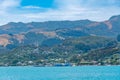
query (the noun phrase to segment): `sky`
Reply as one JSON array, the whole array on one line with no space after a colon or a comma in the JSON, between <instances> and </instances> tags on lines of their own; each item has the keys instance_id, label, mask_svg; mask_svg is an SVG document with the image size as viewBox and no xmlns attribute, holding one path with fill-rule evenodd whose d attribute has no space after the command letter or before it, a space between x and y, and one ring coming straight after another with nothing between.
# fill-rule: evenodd
<instances>
[{"instance_id":1,"label":"sky","mask_svg":"<svg viewBox=\"0 0 120 80\"><path fill-rule=\"evenodd\" d=\"M0 0L0 25L7 24L5 23L12 22L35 22L52 21L70 20L78 20L87 19L95 21L103 21L109 19L111 16L116 15L120 15L120 0Z\"/></svg>"}]
</instances>

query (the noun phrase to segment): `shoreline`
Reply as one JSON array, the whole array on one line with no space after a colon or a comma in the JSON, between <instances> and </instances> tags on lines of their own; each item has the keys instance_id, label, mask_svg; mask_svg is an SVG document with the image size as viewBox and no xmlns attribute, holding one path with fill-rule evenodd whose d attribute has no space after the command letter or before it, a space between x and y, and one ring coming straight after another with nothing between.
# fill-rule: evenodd
<instances>
[{"instance_id":1,"label":"shoreline","mask_svg":"<svg viewBox=\"0 0 120 80\"><path fill-rule=\"evenodd\" d=\"M104 67L109 66L107 67L112 66L120 66L120 65L81 65L79 66L0 66L0 68L5 67L45 67L43 68L48 67L94 67L92 66Z\"/></svg>"}]
</instances>

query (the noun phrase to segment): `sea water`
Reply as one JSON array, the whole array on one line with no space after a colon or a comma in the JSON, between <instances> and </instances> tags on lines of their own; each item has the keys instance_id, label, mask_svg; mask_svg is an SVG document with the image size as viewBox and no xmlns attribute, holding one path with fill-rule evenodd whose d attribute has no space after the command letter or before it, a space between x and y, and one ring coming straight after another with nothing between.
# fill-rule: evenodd
<instances>
[{"instance_id":1,"label":"sea water","mask_svg":"<svg viewBox=\"0 0 120 80\"><path fill-rule=\"evenodd\" d=\"M0 80L120 80L120 66L80 66L78 67L0 67Z\"/></svg>"}]
</instances>

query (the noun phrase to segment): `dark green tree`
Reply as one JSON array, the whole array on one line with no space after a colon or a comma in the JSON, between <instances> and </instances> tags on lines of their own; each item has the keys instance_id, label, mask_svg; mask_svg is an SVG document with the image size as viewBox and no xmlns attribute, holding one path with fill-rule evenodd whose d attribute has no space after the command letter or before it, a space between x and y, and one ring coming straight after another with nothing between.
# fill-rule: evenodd
<instances>
[{"instance_id":1,"label":"dark green tree","mask_svg":"<svg viewBox=\"0 0 120 80\"><path fill-rule=\"evenodd\" d=\"M117 41L119 41L120 43L120 33L117 37Z\"/></svg>"}]
</instances>

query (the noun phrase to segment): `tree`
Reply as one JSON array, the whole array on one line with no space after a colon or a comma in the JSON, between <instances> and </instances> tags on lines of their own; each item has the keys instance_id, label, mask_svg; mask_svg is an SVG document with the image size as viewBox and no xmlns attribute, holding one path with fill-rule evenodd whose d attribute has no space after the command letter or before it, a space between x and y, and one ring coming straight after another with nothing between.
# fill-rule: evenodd
<instances>
[{"instance_id":1,"label":"tree","mask_svg":"<svg viewBox=\"0 0 120 80\"><path fill-rule=\"evenodd\" d=\"M119 41L120 43L120 33L117 37L117 41Z\"/></svg>"}]
</instances>

